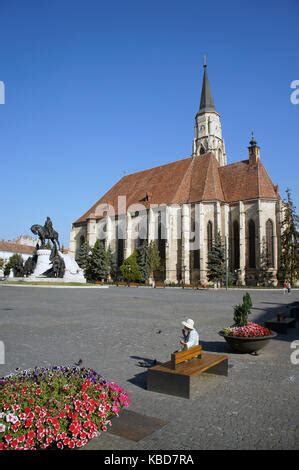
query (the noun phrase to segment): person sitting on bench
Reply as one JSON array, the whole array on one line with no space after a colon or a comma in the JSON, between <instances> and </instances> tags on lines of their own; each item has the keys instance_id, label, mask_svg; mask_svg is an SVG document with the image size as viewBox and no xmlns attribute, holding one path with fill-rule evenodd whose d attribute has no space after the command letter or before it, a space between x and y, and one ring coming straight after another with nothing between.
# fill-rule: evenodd
<instances>
[{"instance_id":1,"label":"person sitting on bench","mask_svg":"<svg viewBox=\"0 0 299 470\"><path fill-rule=\"evenodd\" d=\"M199 344L199 335L195 328L194 327L194 321L191 319L186 320L188 321L183 321L182 324L184 328L183 328L182 332L183 336L180 341L181 346L181 350L187 350L194 346L200 345Z\"/></svg>"}]
</instances>

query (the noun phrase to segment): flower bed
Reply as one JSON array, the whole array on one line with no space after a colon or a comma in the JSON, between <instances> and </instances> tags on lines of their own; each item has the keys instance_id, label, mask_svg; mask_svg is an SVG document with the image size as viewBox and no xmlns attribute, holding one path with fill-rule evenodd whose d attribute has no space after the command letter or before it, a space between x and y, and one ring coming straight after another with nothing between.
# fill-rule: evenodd
<instances>
[{"instance_id":1,"label":"flower bed","mask_svg":"<svg viewBox=\"0 0 299 470\"><path fill-rule=\"evenodd\" d=\"M263 337L272 335L272 331L256 323L250 322L245 326L224 328L223 330L223 334L227 336L238 337Z\"/></svg>"},{"instance_id":2,"label":"flower bed","mask_svg":"<svg viewBox=\"0 0 299 470\"><path fill-rule=\"evenodd\" d=\"M66 448L72 449L84 446L91 439L106 431L111 424L111 418L115 416L124 408L129 406L128 395L123 389L114 383L109 383L93 370L77 367L58 366L50 368L37 368L13 374L0 380L0 450L29 450L53 448L61 449Z\"/></svg>"}]
</instances>

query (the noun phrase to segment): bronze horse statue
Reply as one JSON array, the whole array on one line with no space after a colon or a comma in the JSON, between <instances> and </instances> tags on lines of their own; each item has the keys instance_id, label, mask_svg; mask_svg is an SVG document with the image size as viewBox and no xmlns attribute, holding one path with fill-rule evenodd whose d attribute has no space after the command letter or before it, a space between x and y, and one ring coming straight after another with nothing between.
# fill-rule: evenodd
<instances>
[{"instance_id":1,"label":"bronze horse statue","mask_svg":"<svg viewBox=\"0 0 299 470\"><path fill-rule=\"evenodd\" d=\"M52 244L57 247L57 245L59 250L60 250L59 235L55 230L52 230L52 233L48 233L48 232L45 227L37 224L36 224L31 227L32 234L38 235L42 245L41 247L44 247L45 245L46 240L51 240Z\"/></svg>"}]
</instances>

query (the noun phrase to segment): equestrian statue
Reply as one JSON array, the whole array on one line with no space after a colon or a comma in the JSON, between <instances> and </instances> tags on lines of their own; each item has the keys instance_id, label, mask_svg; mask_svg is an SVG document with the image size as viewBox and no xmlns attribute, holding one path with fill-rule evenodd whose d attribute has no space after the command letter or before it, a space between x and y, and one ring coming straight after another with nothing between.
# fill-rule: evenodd
<instances>
[{"instance_id":1,"label":"equestrian statue","mask_svg":"<svg viewBox=\"0 0 299 470\"><path fill-rule=\"evenodd\" d=\"M65 271L65 264L63 259L59 253L60 247L59 238L59 234L54 230L52 220L48 216L43 227L42 225L32 225L31 230L34 235L38 235L40 240L41 244L37 249L47 249L46 240L50 240L52 243L51 253L49 257L49 260L53 267L44 273L49 277L56 277L63 278ZM28 272L31 273L32 269L30 264L28 261Z\"/></svg>"},{"instance_id":2,"label":"equestrian statue","mask_svg":"<svg viewBox=\"0 0 299 470\"><path fill-rule=\"evenodd\" d=\"M55 244L59 251L60 250L59 235L53 228L53 225L51 220L50 217L47 217L44 226L38 225L36 224L31 227L31 230L33 234L38 235L41 242L41 249L44 249L46 240L50 240L55 247Z\"/></svg>"}]
</instances>

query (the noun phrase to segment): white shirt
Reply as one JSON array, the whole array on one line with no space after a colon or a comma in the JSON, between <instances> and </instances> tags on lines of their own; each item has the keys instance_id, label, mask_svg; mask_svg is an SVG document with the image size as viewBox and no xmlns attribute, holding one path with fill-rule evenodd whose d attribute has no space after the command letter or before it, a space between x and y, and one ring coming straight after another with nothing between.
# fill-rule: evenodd
<instances>
[{"instance_id":1,"label":"white shirt","mask_svg":"<svg viewBox=\"0 0 299 470\"><path fill-rule=\"evenodd\" d=\"M187 339L186 345L187 349L189 349L194 346L197 346L199 343L199 336L198 332L194 329L192 330L191 330L188 336L188 341Z\"/></svg>"}]
</instances>

